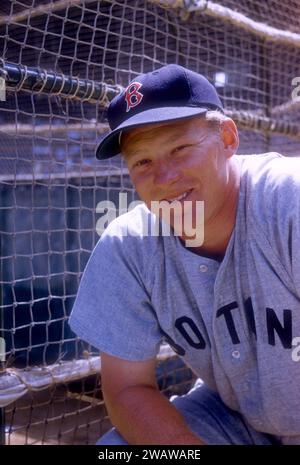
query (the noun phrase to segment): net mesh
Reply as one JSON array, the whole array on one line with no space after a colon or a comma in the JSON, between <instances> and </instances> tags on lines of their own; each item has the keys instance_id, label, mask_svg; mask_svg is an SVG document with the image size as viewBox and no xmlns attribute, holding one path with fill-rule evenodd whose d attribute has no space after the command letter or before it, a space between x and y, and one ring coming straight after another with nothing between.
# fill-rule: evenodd
<instances>
[{"instance_id":1,"label":"net mesh","mask_svg":"<svg viewBox=\"0 0 300 465\"><path fill-rule=\"evenodd\" d=\"M215 84L229 115L236 119L240 130L240 153L248 154L276 150L290 157L299 155L300 130L299 126L300 104L290 96L293 90L292 79L299 75L300 43L300 2L226 0L220 5L207 1L78 1L9 0L0 4L0 77L6 81L6 99L0 102L0 174L1 180L0 231L1 337L5 338L6 348L0 378L0 405L6 405L6 442L14 443L93 443L109 425L97 379L100 369L87 361L98 357L97 351L75 337L67 323L85 264L99 236L95 227L99 218L96 207L99 202L109 199L118 205L120 191L128 194L128 202L135 200L136 195L120 156L101 162L94 160L95 145L107 130L105 110L110 97L137 75L174 62L203 73ZM159 362L158 375L161 388L166 394L184 392L192 383L193 375L174 354L170 353ZM71 369L73 361L86 361L87 369L75 371ZM42 381L36 382L35 367L42 367ZM53 376L53 368L61 374L56 380ZM70 79L79 85L72 87Z\"/></svg>"}]
</instances>

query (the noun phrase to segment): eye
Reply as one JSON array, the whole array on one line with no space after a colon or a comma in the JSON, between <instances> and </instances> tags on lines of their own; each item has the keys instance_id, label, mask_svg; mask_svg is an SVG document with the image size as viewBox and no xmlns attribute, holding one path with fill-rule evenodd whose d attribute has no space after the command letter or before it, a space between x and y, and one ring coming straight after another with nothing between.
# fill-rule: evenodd
<instances>
[{"instance_id":1,"label":"eye","mask_svg":"<svg viewBox=\"0 0 300 465\"><path fill-rule=\"evenodd\" d=\"M175 154L178 153L179 153L185 149L186 148L190 146L190 144L183 144L185 145L181 145L175 148L173 151Z\"/></svg>"},{"instance_id":2,"label":"eye","mask_svg":"<svg viewBox=\"0 0 300 465\"><path fill-rule=\"evenodd\" d=\"M141 167L145 167L151 163L152 162L148 159L141 159L134 163L133 168L138 167L138 168Z\"/></svg>"}]
</instances>

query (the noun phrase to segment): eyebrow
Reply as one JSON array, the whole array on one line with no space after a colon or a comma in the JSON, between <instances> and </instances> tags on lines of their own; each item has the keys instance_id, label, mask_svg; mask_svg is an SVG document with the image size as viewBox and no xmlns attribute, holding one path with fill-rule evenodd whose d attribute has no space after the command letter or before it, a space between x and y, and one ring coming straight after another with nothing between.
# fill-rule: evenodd
<instances>
[{"instance_id":1,"label":"eyebrow","mask_svg":"<svg viewBox=\"0 0 300 465\"><path fill-rule=\"evenodd\" d=\"M138 148L134 148L133 151L132 151L128 154L124 153L124 151L121 153L128 158L134 155L139 151L141 150L137 147ZM134 142L133 143L134 146L139 144L139 140L137 137L137 142ZM136 136L132 139L135 141L135 140L137 136ZM150 137L146 137L146 141L148 139L150 139Z\"/></svg>"},{"instance_id":2,"label":"eyebrow","mask_svg":"<svg viewBox=\"0 0 300 465\"><path fill-rule=\"evenodd\" d=\"M134 151L129 153L125 153L123 150L122 154L127 161L137 155L138 155L138 154L140 150L139 151L138 149Z\"/></svg>"},{"instance_id":3,"label":"eyebrow","mask_svg":"<svg viewBox=\"0 0 300 465\"><path fill-rule=\"evenodd\" d=\"M173 133L164 143L166 143L166 144L175 142L179 140L186 134L186 130L181 129ZM132 151L133 152L127 153L127 154L123 152L124 157L127 159L128 159L136 155L140 152L142 151L138 146L137 148ZM153 136L150 135L150 136L143 138L143 140L148 140L150 143L153 139ZM139 140L135 143L138 145L139 144Z\"/></svg>"},{"instance_id":4,"label":"eyebrow","mask_svg":"<svg viewBox=\"0 0 300 465\"><path fill-rule=\"evenodd\" d=\"M180 131L179 129L179 131L174 134L173 134L168 138L166 142L169 143L175 142L179 140L185 136L186 135L186 131L182 130Z\"/></svg>"},{"instance_id":5,"label":"eyebrow","mask_svg":"<svg viewBox=\"0 0 300 465\"><path fill-rule=\"evenodd\" d=\"M124 149L122 153L122 154L127 160L139 154L139 152L142 152L142 149L137 148L133 150L128 153L124 152ZM144 149L143 150L144 152Z\"/></svg>"}]
</instances>

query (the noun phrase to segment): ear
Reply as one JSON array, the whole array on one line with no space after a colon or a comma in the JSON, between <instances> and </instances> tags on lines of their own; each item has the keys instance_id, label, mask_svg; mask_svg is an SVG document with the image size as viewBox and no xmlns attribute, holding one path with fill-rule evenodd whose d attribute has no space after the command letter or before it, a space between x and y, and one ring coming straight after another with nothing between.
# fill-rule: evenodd
<instances>
[{"instance_id":1,"label":"ear","mask_svg":"<svg viewBox=\"0 0 300 465\"><path fill-rule=\"evenodd\" d=\"M223 143L224 149L229 159L237 150L239 145L239 140L238 131L236 125L232 119L228 118L227 119L221 122L221 138Z\"/></svg>"}]
</instances>

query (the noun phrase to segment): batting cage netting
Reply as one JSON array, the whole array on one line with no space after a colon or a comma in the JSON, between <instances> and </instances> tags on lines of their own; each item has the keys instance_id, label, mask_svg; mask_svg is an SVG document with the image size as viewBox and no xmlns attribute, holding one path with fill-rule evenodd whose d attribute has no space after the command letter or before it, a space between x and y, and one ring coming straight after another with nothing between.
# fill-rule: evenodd
<instances>
[{"instance_id":1,"label":"batting cage netting","mask_svg":"<svg viewBox=\"0 0 300 465\"><path fill-rule=\"evenodd\" d=\"M95 1L91 0L8 0L0 4L0 102L1 110L0 167L1 189L0 220L0 282L1 286L0 373L1 441L10 444L93 444L109 426L101 391L101 361L96 349L75 338L68 325L68 319L85 264L101 232L101 202L108 199L118 206L120 193L127 194L127 203L137 199L121 157L99 162L94 155L96 144L108 129L104 111L112 98L138 74L153 70L168 63L177 63L206 75L217 88L228 114L238 123L241 139L239 153L249 154L274 150L288 156L299 156L300 138L300 1L258 0L225 0L219 4L208 1L158 0ZM194 382L194 375L167 346L162 346L157 371L159 386L168 395L185 392Z\"/></svg>"}]
</instances>

